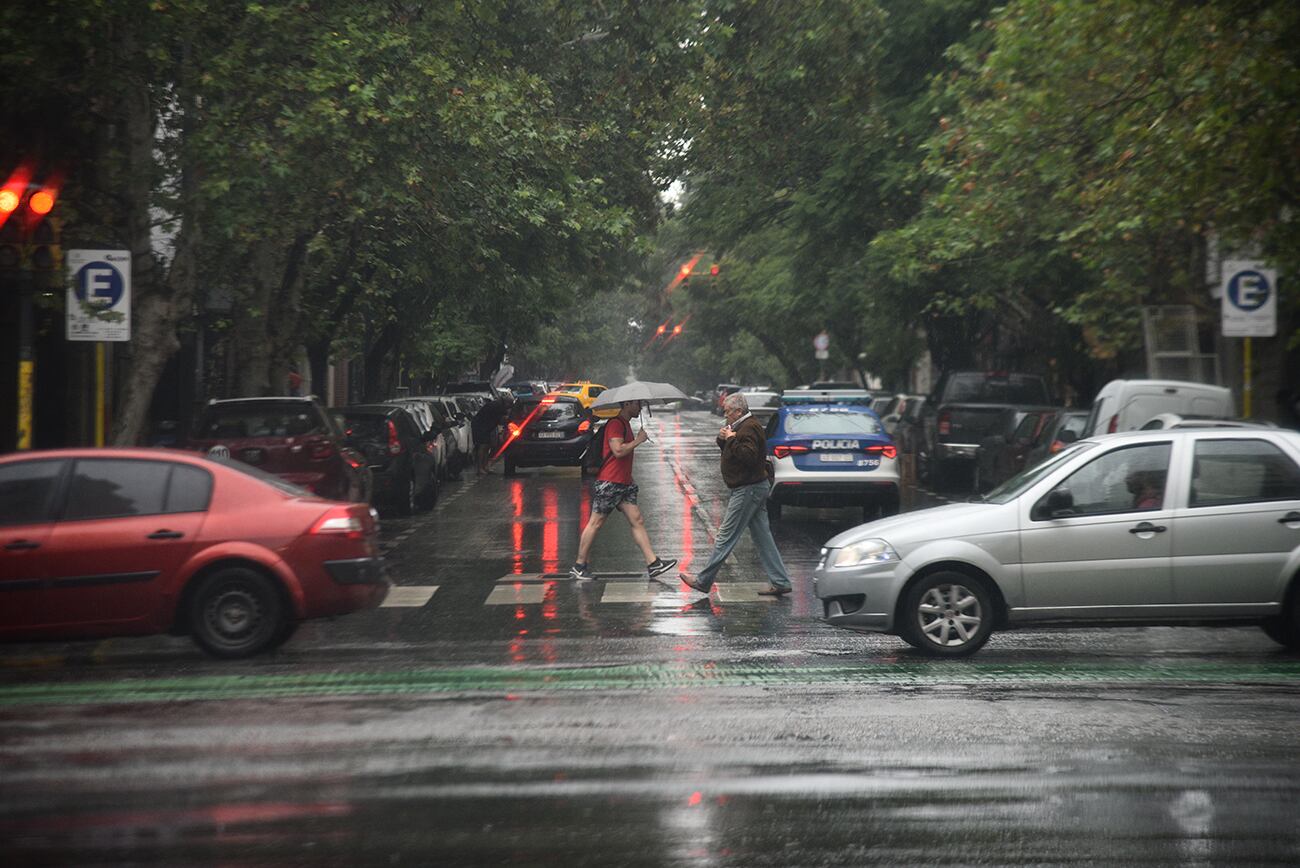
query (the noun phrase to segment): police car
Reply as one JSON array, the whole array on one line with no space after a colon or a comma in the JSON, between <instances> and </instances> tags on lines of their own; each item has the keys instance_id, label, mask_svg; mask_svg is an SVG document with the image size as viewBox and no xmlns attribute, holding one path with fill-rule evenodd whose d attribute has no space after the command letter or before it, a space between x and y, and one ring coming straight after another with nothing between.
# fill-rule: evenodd
<instances>
[{"instance_id":1,"label":"police car","mask_svg":"<svg viewBox=\"0 0 1300 868\"><path fill-rule=\"evenodd\" d=\"M895 514L899 511L899 471L896 447L877 415L869 407L871 394L862 390L790 390L782 395L782 406L768 422L766 432L768 453L775 469L774 487L767 503L770 518L779 518L784 505L816 507L861 506L864 520Z\"/></svg>"}]
</instances>

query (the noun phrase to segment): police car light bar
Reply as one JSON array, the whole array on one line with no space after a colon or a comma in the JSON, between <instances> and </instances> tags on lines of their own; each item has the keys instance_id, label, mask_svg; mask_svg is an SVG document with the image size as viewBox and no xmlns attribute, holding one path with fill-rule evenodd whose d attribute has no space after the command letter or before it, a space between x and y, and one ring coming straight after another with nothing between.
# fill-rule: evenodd
<instances>
[{"instance_id":1,"label":"police car light bar","mask_svg":"<svg viewBox=\"0 0 1300 868\"><path fill-rule=\"evenodd\" d=\"M859 389L825 390L794 389L784 391L781 396L781 403L785 405L830 404L860 404L869 406L873 397L871 393L866 390Z\"/></svg>"}]
</instances>

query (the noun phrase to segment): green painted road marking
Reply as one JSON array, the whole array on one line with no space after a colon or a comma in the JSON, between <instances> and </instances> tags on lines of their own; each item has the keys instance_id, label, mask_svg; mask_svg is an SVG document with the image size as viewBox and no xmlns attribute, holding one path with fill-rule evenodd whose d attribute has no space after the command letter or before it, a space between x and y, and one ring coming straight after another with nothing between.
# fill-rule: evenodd
<instances>
[{"instance_id":1,"label":"green painted road marking","mask_svg":"<svg viewBox=\"0 0 1300 868\"><path fill-rule=\"evenodd\" d=\"M963 686L1015 687L1051 684L1145 684L1171 686L1183 684L1278 683L1300 686L1300 661L1279 663L1147 665L1119 664L1052 664L886 663L840 666L782 666L778 664L649 664L574 668L486 667L396 670L375 672L208 676L0 685L0 707L69 704L165 702L270 698L463 693L515 693L596 690L606 691L768 686L813 686L824 685L916 687Z\"/></svg>"}]
</instances>

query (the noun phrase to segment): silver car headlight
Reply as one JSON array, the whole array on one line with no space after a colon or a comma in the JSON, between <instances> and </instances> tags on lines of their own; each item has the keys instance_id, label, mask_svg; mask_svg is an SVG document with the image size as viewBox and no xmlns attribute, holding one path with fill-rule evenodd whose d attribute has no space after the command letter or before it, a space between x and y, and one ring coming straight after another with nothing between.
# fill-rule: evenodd
<instances>
[{"instance_id":1,"label":"silver car headlight","mask_svg":"<svg viewBox=\"0 0 1300 868\"><path fill-rule=\"evenodd\" d=\"M900 560L899 555L884 539L869 539L845 547L834 552L831 558L830 566L836 568L859 566L869 564Z\"/></svg>"}]
</instances>

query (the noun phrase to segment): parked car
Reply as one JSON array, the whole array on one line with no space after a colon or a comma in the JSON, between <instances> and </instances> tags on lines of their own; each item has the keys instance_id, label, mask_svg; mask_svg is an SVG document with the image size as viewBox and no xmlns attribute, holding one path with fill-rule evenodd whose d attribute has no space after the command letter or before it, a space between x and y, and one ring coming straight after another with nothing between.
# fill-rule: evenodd
<instances>
[{"instance_id":1,"label":"parked car","mask_svg":"<svg viewBox=\"0 0 1300 868\"><path fill-rule=\"evenodd\" d=\"M459 450L452 424L448 418L442 400L443 396L413 396L393 399L386 402L406 407L414 416L419 428L420 435L426 443L427 448L434 457L437 481L441 483L458 476L460 465L457 461Z\"/></svg>"},{"instance_id":2,"label":"parked car","mask_svg":"<svg viewBox=\"0 0 1300 868\"><path fill-rule=\"evenodd\" d=\"M440 436L440 432L422 427L413 416L410 408L401 404L385 403L368 405L354 405L336 410L344 427L346 442L365 457L373 477L376 504L391 509L396 515L403 516L432 507L438 495L438 470L436 457L427 447Z\"/></svg>"},{"instance_id":3,"label":"parked car","mask_svg":"<svg viewBox=\"0 0 1300 868\"><path fill-rule=\"evenodd\" d=\"M913 396L903 407L891 431L889 418L882 418L882 423L893 438L900 454L915 455L923 438L924 407L928 400L927 396Z\"/></svg>"},{"instance_id":4,"label":"parked car","mask_svg":"<svg viewBox=\"0 0 1300 868\"><path fill-rule=\"evenodd\" d=\"M550 390L545 382L537 380L523 380L509 383L506 387L516 399L544 395Z\"/></svg>"},{"instance_id":5,"label":"parked car","mask_svg":"<svg viewBox=\"0 0 1300 868\"><path fill-rule=\"evenodd\" d=\"M1041 623L1105 625L1189 624L1258 624L1277 642L1300 649L1300 433L1278 429L1186 429L1128 433L1079 441L992 491L983 501L927 509L857 527L826 542L813 578L826 620L834 625L895 634L928 653L951 656L970 654L982 646L994 629Z\"/></svg>"},{"instance_id":6,"label":"parked car","mask_svg":"<svg viewBox=\"0 0 1300 868\"><path fill-rule=\"evenodd\" d=\"M1079 439L1084 428L1088 413L1080 410L1060 410L1048 421L1027 453L1024 468L1032 467Z\"/></svg>"},{"instance_id":7,"label":"parked car","mask_svg":"<svg viewBox=\"0 0 1300 868\"><path fill-rule=\"evenodd\" d=\"M520 399L511 407L507 417L506 440L501 458L506 475L513 475L518 467L559 466L581 466L589 445L605 423L584 406L576 395L551 394L546 396Z\"/></svg>"},{"instance_id":8,"label":"parked car","mask_svg":"<svg viewBox=\"0 0 1300 868\"><path fill-rule=\"evenodd\" d=\"M286 481L326 498L350 502L369 502L372 494L372 479L365 458L344 443L342 431L313 397L274 397L213 400L205 407L187 447L216 458L230 457L278 476Z\"/></svg>"},{"instance_id":9,"label":"parked car","mask_svg":"<svg viewBox=\"0 0 1300 868\"><path fill-rule=\"evenodd\" d=\"M864 518L895 514L899 508L899 473L896 448L873 411L863 404L805 400L799 396L800 403L785 403L768 422L766 430L768 452L774 468L774 484L766 505L770 519L780 519L784 505L821 507L836 506L860 506Z\"/></svg>"},{"instance_id":10,"label":"parked car","mask_svg":"<svg viewBox=\"0 0 1300 868\"><path fill-rule=\"evenodd\" d=\"M722 403L724 398L728 395L741 390L742 386L738 384L728 383L720 383L715 386L712 395L712 403L711 412L715 415L722 415Z\"/></svg>"},{"instance_id":11,"label":"parked car","mask_svg":"<svg viewBox=\"0 0 1300 868\"><path fill-rule=\"evenodd\" d=\"M1083 436L1089 436L1135 430L1160 413L1193 414L1209 417L1229 418L1234 415L1232 391L1224 387L1192 382L1165 380L1115 380L1106 384L1098 393L1092 404Z\"/></svg>"},{"instance_id":12,"label":"parked car","mask_svg":"<svg viewBox=\"0 0 1300 868\"><path fill-rule=\"evenodd\" d=\"M765 425L779 410L781 403L780 393L768 390L760 391L743 391L751 414L759 421Z\"/></svg>"},{"instance_id":13,"label":"parked car","mask_svg":"<svg viewBox=\"0 0 1300 868\"><path fill-rule=\"evenodd\" d=\"M424 396L423 400L428 401L434 409L440 423L444 427L448 445L448 478L458 479L463 469L472 463L472 447L471 418L454 396Z\"/></svg>"},{"instance_id":14,"label":"parked car","mask_svg":"<svg viewBox=\"0 0 1300 868\"><path fill-rule=\"evenodd\" d=\"M918 444L917 454L918 474L937 490L951 486L957 478L974 471L980 442L985 437L996 432L1003 410L1008 407L1028 408L1050 406L1047 385L1042 377L1018 373L959 371L942 376L923 410L923 435Z\"/></svg>"},{"instance_id":15,"label":"parked car","mask_svg":"<svg viewBox=\"0 0 1300 868\"><path fill-rule=\"evenodd\" d=\"M972 488L976 492L988 491L1022 470L1025 466L1028 454L1043 430L1059 412L1059 408L1018 408L1010 407L1004 409L999 416L998 430L982 439L978 451Z\"/></svg>"},{"instance_id":16,"label":"parked car","mask_svg":"<svg viewBox=\"0 0 1300 868\"><path fill-rule=\"evenodd\" d=\"M0 457L0 588L0 638L18 640L144 635L172 632L189 634L202 649L218 657L242 657L272 648L288 639L299 621L377 607L390 588L379 553L374 513L367 504L330 502L256 468L228 458L212 459L177 450L100 448L31 452Z\"/></svg>"},{"instance_id":17,"label":"parked car","mask_svg":"<svg viewBox=\"0 0 1300 868\"><path fill-rule=\"evenodd\" d=\"M903 393L899 393L886 398L877 398L872 405L872 409L876 411L888 433L894 435L898 425L906 412L909 405L920 403L924 404L924 396ZM921 409L918 404L915 410ZM901 444L897 444L902 452Z\"/></svg>"}]
</instances>

